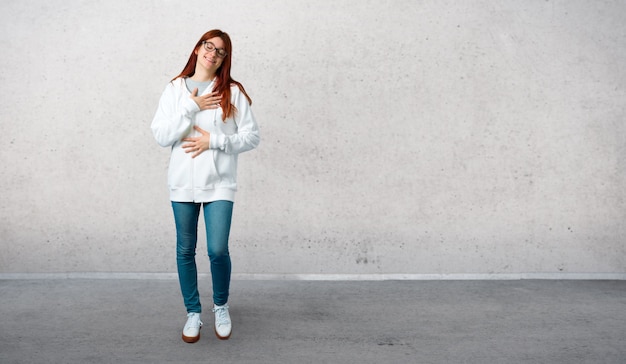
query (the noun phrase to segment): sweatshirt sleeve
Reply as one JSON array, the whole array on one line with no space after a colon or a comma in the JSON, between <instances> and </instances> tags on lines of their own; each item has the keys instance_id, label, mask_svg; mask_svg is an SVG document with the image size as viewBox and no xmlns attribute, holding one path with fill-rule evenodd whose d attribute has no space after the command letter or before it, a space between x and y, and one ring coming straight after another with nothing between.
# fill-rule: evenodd
<instances>
[{"instance_id":1,"label":"sweatshirt sleeve","mask_svg":"<svg viewBox=\"0 0 626 364\"><path fill-rule=\"evenodd\" d=\"M151 125L152 132L158 144L163 147L171 146L188 134L191 130L192 124L192 118L195 113L199 111L197 104L190 98L183 98L178 106L179 98L177 94L176 86L171 81L166 87L160 99L157 110Z\"/></svg>"},{"instance_id":2,"label":"sweatshirt sleeve","mask_svg":"<svg viewBox=\"0 0 626 364\"><path fill-rule=\"evenodd\" d=\"M235 114L235 122L237 126L237 133L230 135L212 133L210 137L210 148L215 149L219 149L228 154L237 154L251 150L257 147L260 142L260 134L259 129L247 98L240 91L238 87L233 87L233 103L237 110Z\"/></svg>"}]
</instances>

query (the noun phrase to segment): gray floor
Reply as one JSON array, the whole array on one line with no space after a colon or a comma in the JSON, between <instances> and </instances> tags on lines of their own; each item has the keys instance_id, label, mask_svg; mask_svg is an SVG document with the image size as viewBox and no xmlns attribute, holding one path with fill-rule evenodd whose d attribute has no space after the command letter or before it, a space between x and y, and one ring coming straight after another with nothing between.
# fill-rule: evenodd
<instances>
[{"instance_id":1,"label":"gray floor","mask_svg":"<svg viewBox=\"0 0 626 364\"><path fill-rule=\"evenodd\" d=\"M626 363L626 281L560 281L538 280L506 281L380 281L376 282L232 281L230 304L234 325L232 338L227 341L218 341L212 331L210 309L203 314L205 325L199 343L187 344L179 338L186 318L176 280L102 280L66 279L62 280L0 280L0 363L483 363ZM201 297L208 308L210 300L210 285L206 282Z\"/></svg>"}]
</instances>

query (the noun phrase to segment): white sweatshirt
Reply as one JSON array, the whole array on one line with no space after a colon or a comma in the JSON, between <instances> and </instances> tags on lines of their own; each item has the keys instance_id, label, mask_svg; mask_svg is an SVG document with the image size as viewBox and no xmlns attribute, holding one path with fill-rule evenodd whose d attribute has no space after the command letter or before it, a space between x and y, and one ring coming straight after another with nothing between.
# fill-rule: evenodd
<instances>
[{"instance_id":1,"label":"white sweatshirt","mask_svg":"<svg viewBox=\"0 0 626 364\"><path fill-rule=\"evenodd\" d=\"M260 142L259 129L247 99L236 85L231 86L231 102L237 109L234 116L223 121L221 108L200 111L198 105L190 98L191 94L187 88L183 78L178 78L167 85L160 99L159 105L151 125L151 129L158 144L163 147L172 146L168 172L168 182L171 200L179 202L209 202L219 200L233 201L237 187L237 162L238 154L255 148ZM184 153L182 138L200 136L201 134L192 128L196 125L210 133L210 149L203 152L195 158L190 157L195 153ZM214 86L213 81L206 89L203 94L212 92Z\"/></svg>"}]
</instances>

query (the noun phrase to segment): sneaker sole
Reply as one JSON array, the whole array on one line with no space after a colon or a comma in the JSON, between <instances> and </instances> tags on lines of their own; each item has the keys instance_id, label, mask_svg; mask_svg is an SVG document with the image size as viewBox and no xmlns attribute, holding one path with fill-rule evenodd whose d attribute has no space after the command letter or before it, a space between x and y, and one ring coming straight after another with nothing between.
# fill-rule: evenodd
<instances>
[{"instance_id":1,"label":"sneaker sole","mask_svg":"<svg viewBox=\"0 0 626 364\"><path fill-rule=\"evenodd\" d=\"M200 340L200 334L197 335L199 336L193 337L188 337L183 334L182 336L182 340L187 343L194 343Z\"/></svg>"}]
</instances>

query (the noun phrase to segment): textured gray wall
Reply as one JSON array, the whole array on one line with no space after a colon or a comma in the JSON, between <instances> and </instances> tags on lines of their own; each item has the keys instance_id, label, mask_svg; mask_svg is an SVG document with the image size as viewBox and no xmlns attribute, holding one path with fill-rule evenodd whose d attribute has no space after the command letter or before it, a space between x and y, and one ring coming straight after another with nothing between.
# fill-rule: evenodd
<instances>
[{"instance_id":1,"label":"textured gray wall","mask_svg":"<svg viewBox=\"0 0 626 364\"><path fill-rule=\"evenodd\" d=\"M231 243L235 274L402 274L625 273L626 163L626 30L624 1L362 1L358 0L274 1L0 1L1 138L0 273L109 272L175 272L174 227L166 187L167 149L158 148L148 128L165 84L182 69L193 45L204 31L218 27L230 33L234 43L234 77L247 86L262 133L261 147L240 157L240 178ZM208 272L207 259L200 259L201 271Z\"/></svg>"}]
</instances>

